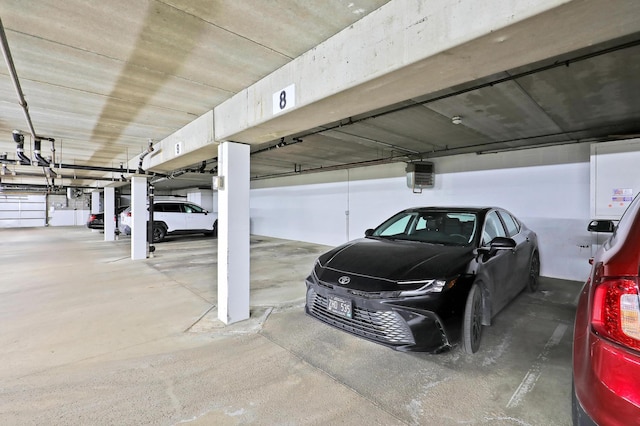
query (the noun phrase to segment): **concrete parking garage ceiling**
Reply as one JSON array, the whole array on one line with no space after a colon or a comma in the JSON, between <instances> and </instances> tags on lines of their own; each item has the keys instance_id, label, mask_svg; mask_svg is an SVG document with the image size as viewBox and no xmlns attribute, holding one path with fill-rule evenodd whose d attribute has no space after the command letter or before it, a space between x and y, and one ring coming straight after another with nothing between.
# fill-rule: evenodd
<instances>
[{"instance_id":1,"label":"concrete parking garage ceiling","mask_svg":"<svg viewBox=\"0 0 640 426\"><path fill-rule=\"evenodd\" d=\"M98 2L45 0L37 1L4 0L0 5L0 14L15 68L36 134L56 142L42 141L42 156L50 156L55 145L55 161L71 167L54 169L47 177L42 167L7 165L0 179L4 187L26 185L56 185L73 186L99 185L130 176L129 164L145 150L149 140L159 141L388 2L384 0L268 1L123 1ZM394 161L408 161L469 152L483 153L545 145L628 138L640 133L640 27L625 30L626 35L596 44L577 45L571 51L428 94L416 87L414 98L252 146L251 175L254 179ZM7 66L0 66L0 151L15 160L15 147L11 131L19 128L25 132L25 153L32 156L33 142ZM194 186L201 174L205 185L215 171L215 158L203 158L184 172L185 186ZM452 117L460 117L460 124L453 124Z\"/></svg>"}]
</instances>

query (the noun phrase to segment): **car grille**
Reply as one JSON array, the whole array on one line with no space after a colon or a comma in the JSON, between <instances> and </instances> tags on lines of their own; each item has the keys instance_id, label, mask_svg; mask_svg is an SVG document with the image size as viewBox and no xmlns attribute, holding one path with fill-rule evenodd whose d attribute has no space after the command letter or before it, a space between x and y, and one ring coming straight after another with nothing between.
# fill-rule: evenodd
<instances>
[{"instance_id":1,"label":"car grille","mask_svg":"<svg viewBox=\"0 0 640 426\"><path fill-rule=\"evenodd\" d=\"M402 344L415 344L415 340L407 324L397 312L389 310L381 311L373 311L353 306L352 318L348 318L337 315L327 310L327 298L310 289L307 295L307 306L312 314L322 320L332 325L361 336L384 343L397 345Z\"/></svg>"},{"instance_id":2,"label":"car grille","mask_svg":"<svg viewBox=\"0 0 640 426\"><path fill-rule=\"evenodd\" d=\"M348 292L349 293L359 297L367 298L369 299L382 298L383 293L381 292L371 292L356 290L349 289Z\"/></svg>"}]
</instances>

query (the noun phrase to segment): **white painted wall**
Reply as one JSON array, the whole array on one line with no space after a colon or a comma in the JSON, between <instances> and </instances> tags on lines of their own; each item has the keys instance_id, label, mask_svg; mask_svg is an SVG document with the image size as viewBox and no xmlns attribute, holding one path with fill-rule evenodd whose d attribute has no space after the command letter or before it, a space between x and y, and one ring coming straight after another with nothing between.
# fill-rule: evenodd
<instances>
[{"instance_id":1,"label":"white painted wall","mask_svg":"<svg viewBox=\"0 0 640 426\"><path fill-rule=\"evenodd\" d=\"M538 234L540 243L541 273L545 276L583 281L589 273L592 235L585 230L590 219L590 178L589 145L583 144L480 156L475 154L433 159L436 172L436 186L416 195L407 187L403 164L398 164L326 173L324 177L312 174L307 180L325 179L326 183L309 183L294 185L292 179L278 179L271 182L257 181L251 193L251 211L252 233L280 238L300 240L334 246L362 236L365 230L376 226L395 213L409 207L432 205L495 205L505 208L513 213Z\"/></svg>"},{"instance_id":2,"label":"white painted wall","mask_svg":"<svg viewBox=\"0 0 640 426\"><path fill-rule=\"evenodd\" d=\"M214 190L209 190L200 189L196 190L189 190L187 193L187 200L191 202L195 203L199 205L208 211L213 212L217 210L217 203L215 197Z\"/></svg>"}]
</instances>

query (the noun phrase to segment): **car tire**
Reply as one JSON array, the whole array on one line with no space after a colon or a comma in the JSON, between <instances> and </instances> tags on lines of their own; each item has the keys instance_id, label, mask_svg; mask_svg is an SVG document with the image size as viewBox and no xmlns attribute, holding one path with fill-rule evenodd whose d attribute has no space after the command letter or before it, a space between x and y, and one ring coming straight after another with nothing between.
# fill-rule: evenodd
<instances>
[{"instance_id":1,"label":"car tire","mask_svg":"<svg viewBox=\"0 0 640 426\"><path fill-rule=\"evenodd\" d=\"M480 286L477 284L473 284L468 294L465 307L462 329L462 345L463 349L466 353L473 354L479 349L482 332L482 298Z\"/></svg>"},{"instance_id":2,"label":"car tire","mask_svg":"<svg viewBox=\"0 0 640 426\"><path fill-rule=\"evenodd\" d=\"M211 231L205 232L205 234L206 236L216 238L217 236L217 220L215 221L213 225L213 229Z\"/></svg>"},{"instance_id":3,"label":"car tire","mask_svg":"<svg viewBox=\"0 0 640 426\"><path fill-rule=\"evenodd\" d=\"M165 238L167 230L165 226L162 224L156 224L154 223L152 231L152 242L154 243L161 242Z\"/></svg>"},{"instance_id":4,"label":"car tire","mask_svg":"<svg viewBox=\"0 0 640 426\"><path fill-rule=\"evenodd\" d=\"M540 263L539 258L538 252L536 250L533 254L531 259L528 278L527 287L529 292L533 292L537 291L539 284Z\"/></svg>"}]
</instances>

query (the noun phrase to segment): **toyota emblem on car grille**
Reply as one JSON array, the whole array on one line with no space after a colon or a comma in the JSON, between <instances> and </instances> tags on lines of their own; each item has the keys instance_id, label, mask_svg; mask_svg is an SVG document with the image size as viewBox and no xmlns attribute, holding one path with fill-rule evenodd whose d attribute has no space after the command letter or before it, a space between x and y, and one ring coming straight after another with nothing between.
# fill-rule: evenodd
<instances>
[{"instance_id":1,"label":"toyota emblem on car grille","mask_svg":"<svg viewBox=\"0 0 640 426\"><path fill-rule=\"evenodd\" d=\"M351 280L349 276L342 276L338 279L338 283L342 285L346 285L350 283Z\"/></svg>"}]
</instances>

